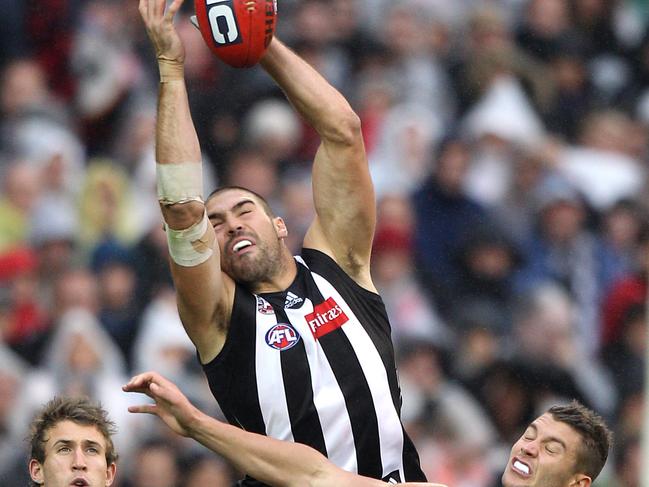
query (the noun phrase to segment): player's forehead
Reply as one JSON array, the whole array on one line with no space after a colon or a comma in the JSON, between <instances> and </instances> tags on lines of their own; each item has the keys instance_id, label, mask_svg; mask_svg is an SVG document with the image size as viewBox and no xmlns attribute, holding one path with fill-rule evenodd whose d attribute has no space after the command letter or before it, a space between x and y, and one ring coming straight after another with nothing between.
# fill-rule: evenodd
<instances>
[{"instance_id":1,"label":"player's forehead","mask_svg":"<svg viewBox=\"0 0 649 487\"><path fill-rule=\"evenodd\" d=\"M550 413L545 413L536 419L530 424L529 428L535 430L540 435L553 437L562 440L569 449L579 444L580 440L580 435L573 427L566 423L555 419Z\"/></svg>"},{"instance_id":2,"label":"player's forehead","mask_svg":"<svg viewBox=\"0 0 649 487\"><path fill-rule=\"evenodd\" d=\"M106 440L104 436L97 426L82 424L69 420L64 420L58 422L50 428L48 430L45 435L47 446L53 446L59 442L71 442L76 443L91 442L96 443L106 448Z\"/></svg>"},{"instance_id":3,"label":"player's forehead","mask_svg":"<svg viewBox=\"0 0 649 487\"><path fill-rule=\"evenodd\" d=\"M228 211L245 201L249 201L260 207L261 203L257 197L252 193L243 189L235 188L229 188L220 191L209 198L206 204L208 213L217 211L221 212Z\"/></svg>"}]
</instances>

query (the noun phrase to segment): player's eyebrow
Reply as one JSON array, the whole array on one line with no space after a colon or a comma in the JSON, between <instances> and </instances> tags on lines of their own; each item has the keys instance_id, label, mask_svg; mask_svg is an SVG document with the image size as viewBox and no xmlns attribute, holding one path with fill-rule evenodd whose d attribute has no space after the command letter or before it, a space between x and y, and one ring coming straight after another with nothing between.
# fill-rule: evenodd
<instances>
[{"instance_id":1,"label":"player's eyebrow","mask_svg":"<svg viewBox=\"0 0 649 487\"><path fill-rule=\"evenodd\" d=\"M545 444L546 443L552 442L556 442L560 444L564 450L567 450L567 447L564 441L561 439L557 437L553 436L550 436L544 439Z\"/></svg>"},{"instance_id":2,"label":"player's eyebrow","mask_svg":"<svg viewBox=\"0 0 649 487\"><path fill-rule=\"evenodd\" d=\"M58 440L54 443L54 446L60 445L65 446L69 446L75 444L76 442L72 440L63 438ZM92 446L101 449L103 445L93 440L87 439L80 442L85 446Z\"/></svg>"},{"instance_id":3,"label":"player's eyebrow","mask_svg":"<svg viewBox=\"0 0 649 487\"><path fill-rule=\"evenodd\" d=\"M255 201L250 198L245 198L240 201L236 203L231 207L229 211L233 212L239 209L246 204L250 203L254 205ZM218 218L223 216L224 212L216 210L208 213L208 219Z\"/></svg>"},{"instance_id":4,"label":"player's eyebrow","mask_svg":"<svg viewBox=\"0 0 649 487\"><path fill-rule=\"evenodd\" d=\"M59 445L66 445L64 446L70 445L74 443L72 440L66 439L60 439L53 443L54 446Z\"/></svg>"},{"instance_id":5,"label":"player's eyebrow","mask_svg":"<svg viewBox=\"0 0 649 487\"><path fill-rule=\"evenodd\" d=\"M543 442L545 443L552 442L556 442L560 444L563 448L565 450L567 450L567 446L563 440L555 436L550 436L544 437ZM531 423L528 428L532 428L536 434L537 432L538 434L538 428L536 424L535 423Z\"/></svg>"},{"instance_id":6,"label":"player's eyebrow","mask_svg":"<svg viewBox=\"0 0 649 487\"><path fill-rule=\"evenodd\" d=\"M254 200L247 198L239 202L234 205L231 209L231 211L234 211L240 208L246 204L249 203L255 204Z\"/></svg>"}]
</instances>

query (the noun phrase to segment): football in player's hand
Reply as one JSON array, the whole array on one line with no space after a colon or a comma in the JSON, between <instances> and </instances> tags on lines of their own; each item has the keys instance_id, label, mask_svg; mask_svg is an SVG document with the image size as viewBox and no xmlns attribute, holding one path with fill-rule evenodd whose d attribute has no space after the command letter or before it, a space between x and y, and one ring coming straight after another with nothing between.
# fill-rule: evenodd
<instances>
[{"instance_id":1,"label":"football in player's hand","mask_svg":"<svg viewBox=\"0 0 649 487\"><path fill-rule=\"evenodd\" d=\"M198 27L205 42L215 55L228 65L238 68L250 67L256 64L262 57L271 41L275 31L277 11L277 0L194 0L195 14L191 21Z\"/></svg>"}]
</instances>

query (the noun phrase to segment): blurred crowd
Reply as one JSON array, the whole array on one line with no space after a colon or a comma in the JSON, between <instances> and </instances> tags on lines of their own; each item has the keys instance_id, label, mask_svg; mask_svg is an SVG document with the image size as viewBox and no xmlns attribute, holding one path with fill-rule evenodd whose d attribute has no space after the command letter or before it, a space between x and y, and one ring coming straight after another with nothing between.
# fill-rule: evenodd
<instances>
[{"instance_id":1,"label":"blurred crowd","mask_svg":"<svg viewBox=\"0 0 649 487\"><path fill-rule=\"evenodd\" d=\"M638 487L647 325L645 301L649 268L649 3L636 0L279 0L278 35L346 95L361 118L379 215L372 259L373 277L391 317L403 397L403 417L429 479L456 487L496 487L512 444L526 424L550 405L575 397L606 417L617 437L606 469L596 487ZM131 374L152 368L170 377L202 410L220 415L178 317L155 189L154 131L158 73L134 0L0 0L0 353L0 484L6 487L27 485L26 427L35 410L55 394L86 394L102 402L120 428L115 441L121 456L117 487L227 487L238 474L213 454L171 434L153 418L128 415L127 405L140 401L119 390ZM206 193L219 184L245 185L267 198L290 229L289 246L296 252L313 214L309 167L319 141L260 68L235 70L217 61L189 21L194 2L186 0L178 26L187 46L186 72L191 106L202 146Z\"/></svg>"}]
</instances>

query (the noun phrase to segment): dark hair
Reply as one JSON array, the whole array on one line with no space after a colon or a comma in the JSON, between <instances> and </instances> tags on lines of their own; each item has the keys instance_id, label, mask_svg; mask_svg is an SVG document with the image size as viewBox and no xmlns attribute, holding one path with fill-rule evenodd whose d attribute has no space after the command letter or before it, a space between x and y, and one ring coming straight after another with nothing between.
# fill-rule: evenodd
<instances>
[{"instance_id":1,"label":"dark hair","mask_svg":"<svg viewBox=\"0 0 649 487\"><path fill-rule=\"evenodd\" d=\"M86 426L95 426L106 440L106 459L108 466L116 462L118 457L111 436L116 433L116 426L108 417L107 412L98 404L92 403L88 398L82 397L69 398L61 397L56 397L47 403L32 422L30 442L31 446L31 458L42 464L45 460L45 445L47 441L46 433L62 421L69 421ZM38 485L33 483L30 485Z\"/></svg>"},{"instance_id":2,"label":"dark hair","mask_svg":"<svg viewBox=\"0 0 649 487\"><path fill-rule=\"evenodd\" d=\"M578 450L575 468L578 472L586 474L593 480L599 475L606 462L612 441L612 434L601 416L581 404L574 399L569 405L551 407L548 411L555 420L568 425L580 434L582 441Z\"/></svg>"},{"instance_id":3,"label":"dark hair","mask_svg":"<svg viewBox=\"0 0 649 487\"><path fill-rule=\"evenodd\" d=\"M275 217L274 213L266 199L254 191L244 187L236 185L226 185L218 188L212 191L207 197L206 202L210 200L213 197L225 191L232 190L241 190L249 193L259 200L265 212L271 219Z\"/></svg>"}]
</instances>

